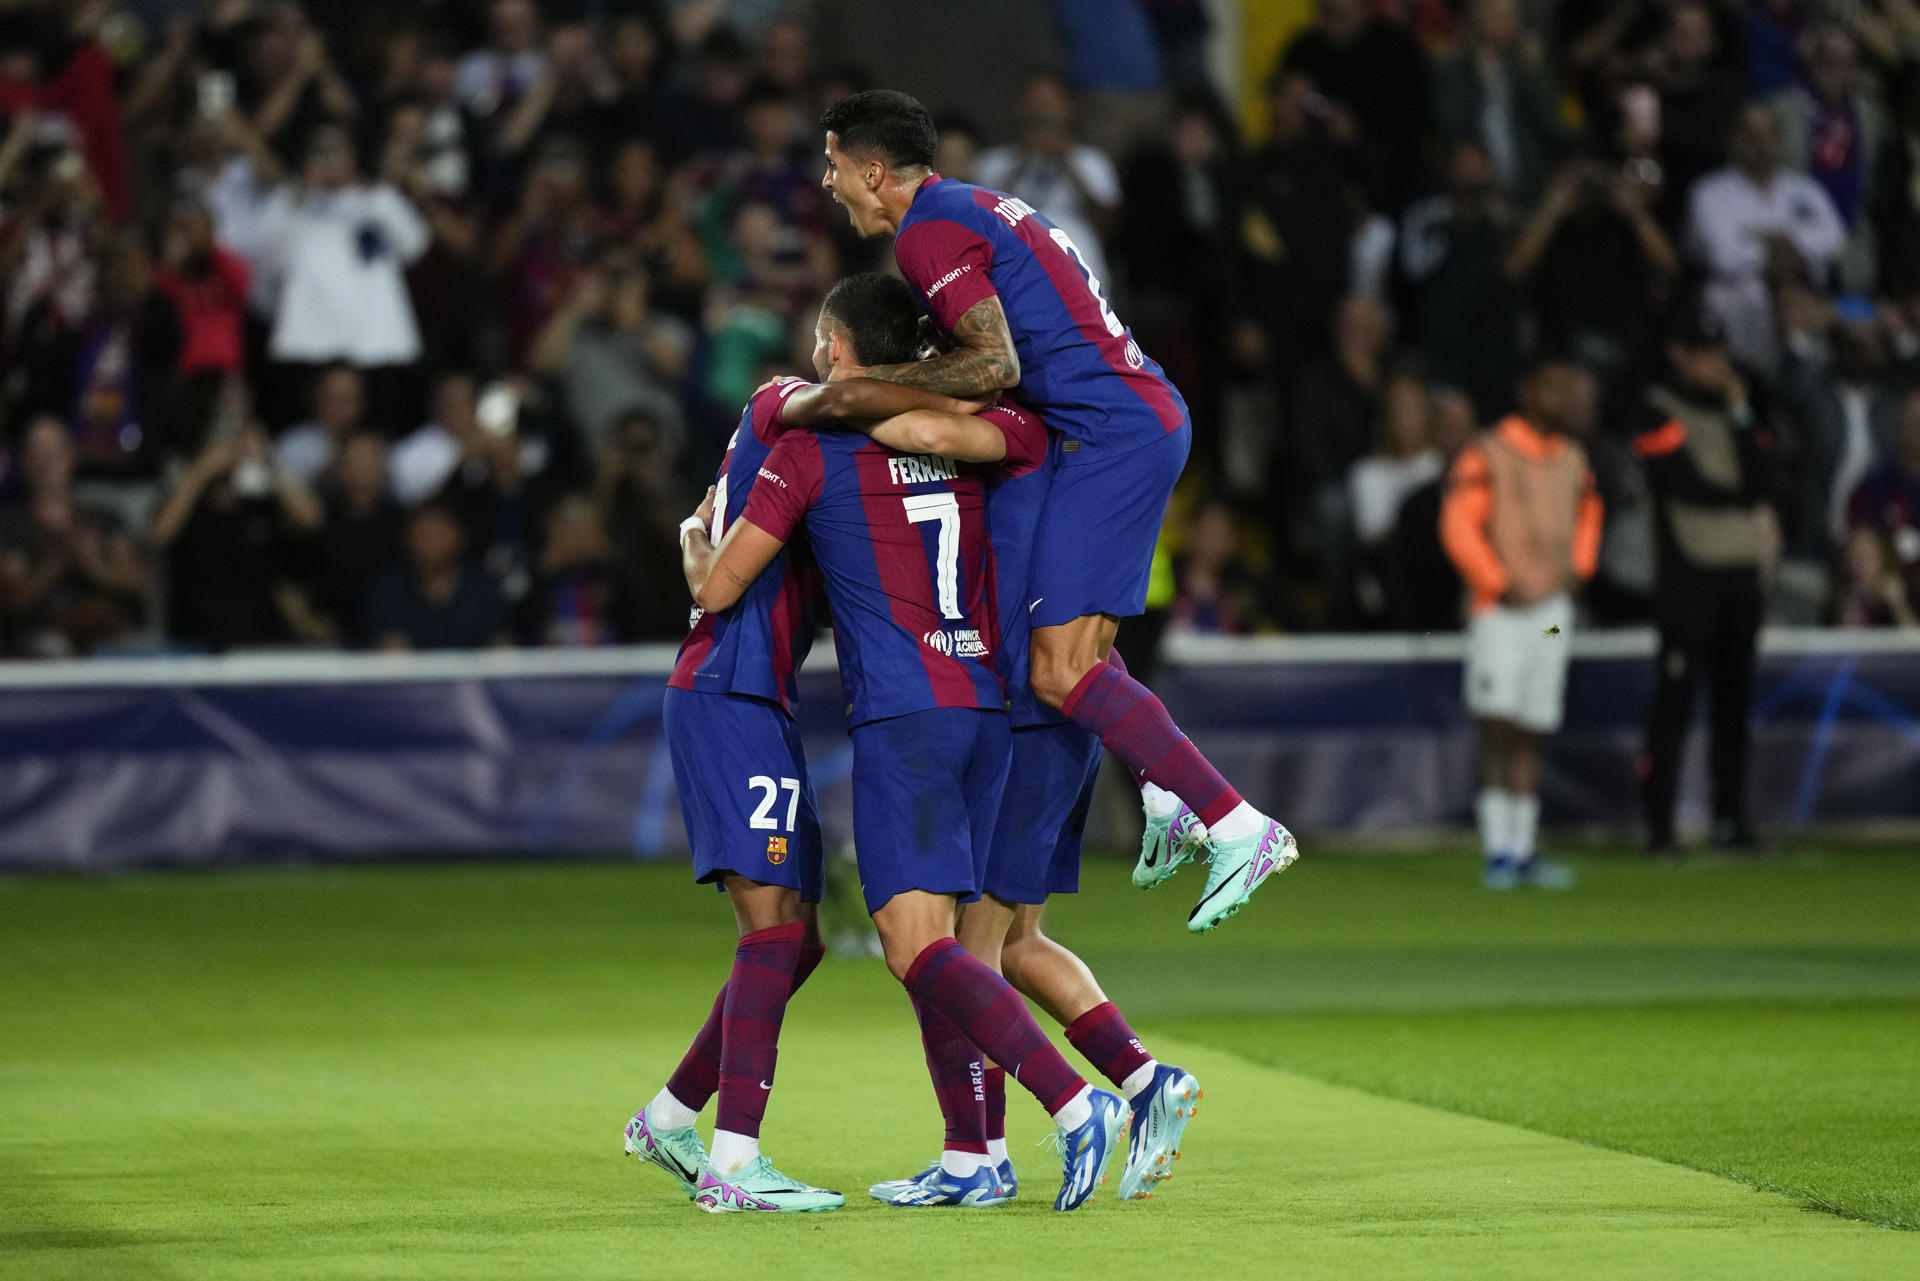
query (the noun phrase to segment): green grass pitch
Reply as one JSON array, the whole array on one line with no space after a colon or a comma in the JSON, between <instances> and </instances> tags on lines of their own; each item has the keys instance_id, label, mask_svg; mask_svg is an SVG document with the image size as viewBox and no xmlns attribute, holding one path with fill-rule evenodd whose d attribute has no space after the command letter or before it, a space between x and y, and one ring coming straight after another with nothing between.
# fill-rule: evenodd
<instances>
[{"instance_id":1,"label":"green grass pitch","mask_svg":"<svg viewBox=\"0 0 1920 1281\"><path fill-rule=\"evenodd\" d=\"M1182 925L1198 876L1190 870L1151 896L1133 892L1118 861L1090 865L1087 894L1059 906L1053 928L1091 961L1153 1051L1199 1074L1207 1093L1175 1178L1150 1203L1118 1204L1109 1188L1084 1212L1055 1215L1043 1116L1023 1094L1009 1100L1022 1201L990 1212L892 1211L864 1198L869 1181L911 1173L938 1148L939 1127L906 1000L876 961L829 961L792 1009L764 1145L788 1171L847 1191L848 1209L822 1216L703 1216L659 1173L618 1156L624 1118L661 1085L724 975L731 948L725 904L673 867L577 865L397 867L0 880L0 1258L2 1278L923 1278L946 1270L1009 1278L1920 1277L1920 950L1920 858L1894 851L1806 852L1764 863L1654 867L1626 857L1582 859L1583 885L1570 895L1483 893L1470 857L1308 857L1215 934L1194 940Z\"/></svg>"}]
</instances>

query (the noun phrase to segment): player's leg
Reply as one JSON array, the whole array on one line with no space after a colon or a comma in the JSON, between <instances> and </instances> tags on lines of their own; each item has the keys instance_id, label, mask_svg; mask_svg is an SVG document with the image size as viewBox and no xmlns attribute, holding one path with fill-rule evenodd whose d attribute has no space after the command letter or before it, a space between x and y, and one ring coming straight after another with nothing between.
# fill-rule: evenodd
<instances>
[{"instance_id":1,"label":"player's leg","mask_svg":"<svg viewBox=\"0 0 1920 1281\"><path fill-rule=\"evenodd\" d=\"M1515 641L1526 626L1515 609L1500 604L1476 614L1469 624L1463 682L1463 699L1480 726L1480 786L1474 802L1483 851L1483 882L1489 889L1508 890L1519 884L1514 846L1518 799L1508 786L1509 765L1522 698L1522 658Z\"/></svg>"},{"instance_id":2,"label":"player's leg","mask_svg":"<svg viewBox=\"0 0 1920 1281\"><path fill-rule=\"evenodd\" d=\"M1182 1069L1160 1064L1147 1052L1086 965L1075 954L1046 935L1041 925L1044 905L1052 895L1078 893L1084 835L1098 780L1102 751L1096 740L1077 726L1037 726L1015 733L1010 777L989 863L987 890L999 900L1013 905L1000 952L1008 980L1061 1024L1073 1046L1107 1078L1128 1102L1132 1115L1129 1151L1119 1186L1122 1199L1145 1198L1152 1183L1166 1176L1200 1092L1198 1082Z\"/></svg>"},{"instance_id":3,"label":"player's leg","mask_svg":"<svg viewBox=\"0 0 1920 1281\"><path fill-rule=\"evenodd\" d=\"M796 730L780 709L757 699L669 690L662 717L699 881L728 891L739 936L731 972L705 1022L666 1087L627 1124L626 1150L668 1170L705 1209L814 1210L842 1204L840 1196L780 1176L757 1152L758 1130L786 1004L823 958L814 909L821 891L821 846L817 809ZM721 1096L716 1152L709 1158L694 1128L699 1113L716 1093ZM713 1173L718 1160L727 1180Z\"/></svg>"},{"instance_id":4,"label":"player's leg","mask_svg":"<svg viewBox=\"0 0 1920 1281\"><path fill-rule=\"evenodd\" d=\"M1521 655L1519 696L1510 736L1504 783L1512 801L1510 853L1520 882L1545 889L1570 889L1576 879L1571 867L1541 857L1536 850L1539 819L1539 761L1542 738L1557 731L1563 720L1566 683L1574 624L1571 597L1558 593L1523 611L1524 628L1516 638Z\"/></svg>"},{"instance_id":5,"label":"player's leg","mask_svg":"<svg viewBox=\"0 0 1920 1281\"><path fill-rule=\"evenodd\" d=\"M1006 775L1009 748L1003 715L941 708L855 728L855 826L863 886L889 969L918 1001L952 1021L971 1042L998 1063L1012 1065L1017 1080L1039 1100L1056 1122L1063 1151L1063 1185L1055 1207L1070 1210L1085 1202L1098 1184L1125 1120L1121 1099L1089 1087L1038 1027L1020 997L999 974L963 949L955 937L957 898L973 894L977 877L974 825L983 821L990 832Z\"/></svg>"},{"instance_id":6,"label":"player's leg","mask_svg":"<svg viewBox=\"0 0 1920 1281\"><path fill-rule=\"evenodd\" d=\"M1146 1199L1155 1184L1171 1177L1186 1127L1203 1095L1196 1077L1179 1067L1161 1063L1146 1049L1113 1002L1109 1001L1089 968L1078 956L1043 932L1041 905L1023 905L1018 909L1002 953L1008 979L1022 993L1060 1022L1070 1043L1114 1085L1131 1110L1129 1149L1118 1190L1121 1199Z\"/></svg>"},{"instance_id":7,"label":"player's leg","mask_svg":"<svg viewBox=\"0 0 1920 1281\"><path fill-rule=\"evenodd\" d=\"M738 927L738 942L722 1005L722 1041L717 1091L718 1105L710 1163L715 1173L725 1178L760 1156L758 1138L774 1080L779 1035L801 961L806 931L798 891L729 873L722 883L732 903Z\"/></svg>"},{"instance_id":8,"label":"player's leg","mask_svg":"<svg viewBox=\"0 0 1920 1281\"><path fill-rule=\"evenodd\" d=\"M1206 827L1193 810L1175 794L1159 786L1128 766L1128 773L1141 792L1143 819L1141 850L1131 877L1136 888L1153 890L1204 849L1208 834ZM1124 675L1130 675L1117 644L1109 649L1106 662Z\"/></svg>"}]
</instances>

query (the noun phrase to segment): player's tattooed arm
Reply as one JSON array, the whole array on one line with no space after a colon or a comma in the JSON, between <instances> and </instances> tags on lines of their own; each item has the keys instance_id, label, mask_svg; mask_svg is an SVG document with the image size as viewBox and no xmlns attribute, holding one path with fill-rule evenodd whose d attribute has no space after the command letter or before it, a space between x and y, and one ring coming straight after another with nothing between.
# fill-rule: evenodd
<instances>
[{"instance_id":1,"label":"player's tattooed arm","mask_svg":"<svg viewBox=\"0 0 1920 1281\"><path fill-rule=\"evenodd\" d=\"M709 540L706 525L690 529L682 539L683 571L695 603L703 609L718 612L732 607L780 552L785 543L744 518L735 522L717 547ZM711 489L697 516L705 516L710 524L713 495Z\"/></svg>"},{"instance_id":2,"label":"player's tattooed arm","mask_svg":"<svg viewBox=\"0 0 1920 1281\"><path fill-rule=\"evenodd\" d=\"M970 414L985 406L981 403L965 401L905 384L872 377L855 377L832 382L804 386L788 395L782 403L781 418L788 425L828 429L848 426L856 428L913 411L934 411L952 414Z\"/></svg>"},{"instance_id":3,"label":"player's tattooed arm","mask_svg":"<svg viewBox=\"0 0 1920 1281\"><path fill-rule=\"evenodd\" d=\"M1020 362L999 296L993 294L970 307L953 326L954 349L925 361L873 367L866 372L872 377L964 399L983 399L1016 386L1020 380Z\"/></svg>"},{"instance_id":4,"label":"player's tattooed arm","mask_svg":"<svg viewBox=\"0 0 1920 1281\"><path fill-rule=\"evenodd\" d=\"M998 463L1006 457L1007 441L1000 428L982 417L934 411L915 411L890 418L873 426L868 433L873 440L904 453L933 454L971 463Z\"/></svg>"}]
</instances>

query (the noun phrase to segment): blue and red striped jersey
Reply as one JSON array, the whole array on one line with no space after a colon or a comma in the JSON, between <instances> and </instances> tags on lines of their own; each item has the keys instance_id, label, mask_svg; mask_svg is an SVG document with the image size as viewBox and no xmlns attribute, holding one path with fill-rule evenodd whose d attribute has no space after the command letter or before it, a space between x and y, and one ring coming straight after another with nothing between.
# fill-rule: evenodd
<instances>
[{"instance_id":1,"label":"blue and red striped jersey","mask_svg":"<svg viewBox=\"0 0 1920 1281\"><path fill-rule=\"evenodd\" d=\"M1004 708L1004 694L992 661L994 629L983 479L948 458L899 454L856 434L820 434L796 429L783 435L763 464L743 517L779 539L791 540L803 527L825 584L848 704L849 726L941 707Z\"/></svg>"},{"instance_id":2,"label":"blue and red striped jersey","mask_svg":"<svg viewBox=\"0 0 1920 1281\"><path fill-rule=\"evenodd\" d=\"M819 576L805 542L790 542L730 609L715 614L695 607L669 683L674 688L749 696L775 702L791 716L797 700L796 674L811 647L815 629L814 602ZM775 444L788 430L780 419L786 397L806 384L792 381L757 392L747 404L718 473L711 537L716 546L745 511L760 471Z\"/></svg>"},{"instance_id":3,"label":"blue and red striped jersey","mask_svg":"<svg viewBox=\"0 0 1920 1281\"><path fill-rule=\"evenodd\" d=\"M1107 301L1068 235L1018 198L934 175L920 186L898 229L894 254L904 277L919 290L932 317L949 331L969 308L997 293L1022 366L1016 397L1064 438L1059 463L1070 465L1094 451L1109 456L1139 448L1181 428L1188 420L1187 405L1156 362L1146 357Z\"/></svg>"},{"instance_id":4,"label":"blue and red striped jersey","mask_svg":"<svg viewBox=\"0 0 1920 1281\"><path fill-rule=\"evenodd\" d=\"M995 667L1002 679L1011 726L1017 727L1064 722L1065 718L1038 701L1030 689L1030 619L1028 586L1036 532L1052 484L1053 470L1049 460L1050 434L1037 414L1005 399L978 415L998 426L1006 442L1006 456L987 476L986 516L994 580Z\"/></svg>"}]
</instances>

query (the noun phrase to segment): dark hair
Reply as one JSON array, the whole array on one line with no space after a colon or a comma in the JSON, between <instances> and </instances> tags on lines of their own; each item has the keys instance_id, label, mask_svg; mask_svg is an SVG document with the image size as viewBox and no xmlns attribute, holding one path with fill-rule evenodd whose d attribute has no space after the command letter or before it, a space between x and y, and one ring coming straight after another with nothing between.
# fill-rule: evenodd
<instances>
[{"instance_id":1,"label":"dark hair","mask_svg":"<svg viewBox=\"0 0 1920 1281\"><path fill-rule=\"evenodd\" d=\"M832 288L821 307L831 326L845 332L852 343L854 357L862 366L907 363L917 359L922 342L920 327L921 308L913 289L901 279L878 273L864 273L846 277Z\"/></svg>"},{"instance_id":2,"label":"dark hair","mask_svg":"<svg viewBox=\"0 0 1920 1281\"><path fill-rule=\"evenodd\" d=\"M840 149L853 156L877 156L894 168L931 167L938 137L931 116L915 98L895 90L866 90L841 99L830 105L819 120L822 131L838 134Z\"/></svg>"}]
</instances>

